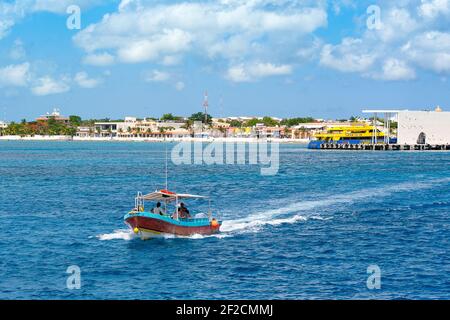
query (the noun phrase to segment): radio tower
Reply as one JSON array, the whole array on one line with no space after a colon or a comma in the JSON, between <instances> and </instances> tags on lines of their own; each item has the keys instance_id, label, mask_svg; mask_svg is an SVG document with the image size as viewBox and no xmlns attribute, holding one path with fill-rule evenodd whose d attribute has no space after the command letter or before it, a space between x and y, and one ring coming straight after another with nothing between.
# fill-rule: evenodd
<instances>
[{"instance_id":1,"label":"radio tower","mask_svg":"<svg viewBox=\"0 0 450 320\"><path fill-rule=\"evenodd\" d=\"M207 125L208 121L208 105L209 107L208 98L208 92L206 91L204 96L204 100L203 105L205 112L204 111L205 115L205 126Z\"/></svg>"}]
</instances>

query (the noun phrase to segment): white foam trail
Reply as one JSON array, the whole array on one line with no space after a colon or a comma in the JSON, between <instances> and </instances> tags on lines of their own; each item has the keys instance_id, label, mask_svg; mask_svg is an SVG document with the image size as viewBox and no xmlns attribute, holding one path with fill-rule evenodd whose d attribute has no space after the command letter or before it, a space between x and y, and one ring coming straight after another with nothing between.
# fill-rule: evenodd
<instances>
[{"instance_id":1,"label":"white foam trail","mask_svg":"<svg viewBox=\"0 0 450 320\"><path fill-rule=\"evenodd\" d=\"M134 233L131 230L127 229L118 229L120 230L116 230L112 233L98 235L97 238L102 241L111 240L126 240L128 241L133 239L136 237Z\"/></svg>"},{"instance_id":2,"label":"white foam trail","mask_svg":"<svg viewBox=\"0 0 450 320\"><path fill-rule=\"evenodd\" d=\"M300 212L310 211L337 205L353 203L359 201L388 196L394 192L415 191L417 190L431 188L437 184L447 183L450 182L450 178L432 180L420 182L407 182L398 184L365 189L338 195L329 196L322 200L312 200L293 203L280 208L255 213L240 219L228 220L224 220L221 230L223 232L233 233L247 230L256 231L265 225L277 225L287 223L295 223L299 221L305 221L309 219L320 219L318 215L311 216L297 214ZM285 218L276 218L280 216L296 213L294 216Z\"/></svg>"},{"instance_id":3,"label":"white foam trail","mask_svg":"<svg viewBox=\"0 0 450 320\"><path fill-rule=\"evenodd\" d=\"M132 230L126 229L120 229L110 233L97 235L96 237L101 241L118 240L123 240L128 241L139 238L139 236L134 234ZM175 239L179 238L186 239L194 239L192 240L203 239L213 237L221 239L224 238L229 237L232 235L223 234L205 235L195 234L191 236L179 236L168 234L163 234L158 238L171 239Z\"/></svg>"}]
</instances>

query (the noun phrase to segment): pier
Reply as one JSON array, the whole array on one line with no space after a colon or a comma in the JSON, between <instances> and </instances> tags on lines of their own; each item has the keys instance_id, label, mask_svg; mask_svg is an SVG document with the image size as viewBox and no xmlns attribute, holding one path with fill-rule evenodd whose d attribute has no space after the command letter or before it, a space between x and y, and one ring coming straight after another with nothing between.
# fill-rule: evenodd
<instances>
[{"instance_id":1,"label":"pier","mask_svg":"<svg viewBox=\"0 0 450 320\"><path fill-rule=\"evenodd\" d=\"M373 143L365 144L336 143L324 143L320 145L320 149L327 150L346 150L377 151L450 151L450 144L428 145L430 144L422 145L416 144L412 145L404 144L405 145L395 144L371 144Z\"/></svg>"}]
</instances>

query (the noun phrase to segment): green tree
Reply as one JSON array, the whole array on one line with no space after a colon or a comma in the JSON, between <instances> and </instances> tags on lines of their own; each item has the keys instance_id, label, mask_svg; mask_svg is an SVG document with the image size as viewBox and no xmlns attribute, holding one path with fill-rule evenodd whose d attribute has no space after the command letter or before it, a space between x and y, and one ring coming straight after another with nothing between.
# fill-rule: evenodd
<instances>
[{"instance_id":1,"label":"green tree","mask_svg":"<svg viewBox=\"0 0 450 320\"><path fill-rule=\"evenodd\" d=\"M264 123L265 126L272 127L276 126L280 123L279 122L270 117L267 117L267 116L263 118L262 123Z\"/></svg>"},{"instance_id":2,"label":"green tree","mask_svg":"<svg viewBox=\"0 0 450 320\"><path fill-rule=\"evenodd\" d=\"M79 126L81 126L82 122L82 121L81 117L75 115L71 115L70 117L69 115L69 121L70 125L78 127Z\"/></svg>"},{"instance_id":3,"label":"green tree","mask_svg":"<svg viewBox=\"0 0 450 320\"><path fill-rule=\"evenodd\" d=\"M244 126L249 127L253 127L257 125L255 124L262 123L262 121L256 118L252 118L254 119L251 119L245 122Z\"/></svg>"},{"instance_id":4,"label":"green tree","mask_svg":"<svg viewBox=\"0 0 450 320\"><path fill-rule=\"evenodd\" d=\"M242 122L238 120L231 120L227 122L229 123L231 127L235 127L239 128L242 127Z\"/></svg>"},{"instance_id":5,"label":"green tree","mask_svg":"<svg viewBox=\"0 0 450 320\"><path fill-rule=\"evenodd\" d=\"M165 121L176 121L181 119L181 117L177 116L175 116L171 113L166 113L168 114L164 114L160 119L160 120Z\"/></svg>"},{"instance_id":6,"label":"green tree","mask_svg":"<svg viewBox=\"0 0 450 320\"><path fill-rule=\"evenodd\" d=\"M205 113L201 112L197 112L199 113L195 113L190 116L189 119L190 120L194 122L197 121L201 121L203 124L205 121ZM206 117L207 119L207 124L211 124L212 122L212 118L208 113Z\"/></svg>"},{"instance_id":7,"label":"green tree","mask_svg":"<svg viewBox=\"0 0 450 320\"><path fill-rule=\"evenodd\" d=\"M299 118L291 118L283 119L280 124L289 127L296 126L303 123L308 123L315 122L314 118L310 117L301 117Z\"/></svg>"}]
</instances>

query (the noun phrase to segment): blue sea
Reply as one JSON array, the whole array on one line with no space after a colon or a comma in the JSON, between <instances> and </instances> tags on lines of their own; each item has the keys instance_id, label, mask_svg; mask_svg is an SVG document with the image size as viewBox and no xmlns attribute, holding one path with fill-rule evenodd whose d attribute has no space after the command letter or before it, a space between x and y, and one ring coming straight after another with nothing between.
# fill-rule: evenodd
<instances>
[{"instance_id":1,"label":"blue sea","mask_svg":"<svg viewBox=\"0 0 450 320\"><path fill-rule=\"evenodd\" d=\"M223 232L218 236L141 240L133 236L123 222L123 215L133 207L136 191L149 192L164 187L165 143L65 142L5 142L0 142L0 299L450 299L450 152L311 151L300 145L280 145L280 170L276 176L262 176L260 165L175 165L169 162L169 189L210 196L213 210L223 218ZM81 289L67 289L68 266L80 267ZM368 289L368 266L378 266L380 289ZM204 211L207 204L197 200L187 204L192 211ZM169 151L175 144L168 144Z\"/></svg>"}]
</instances>

